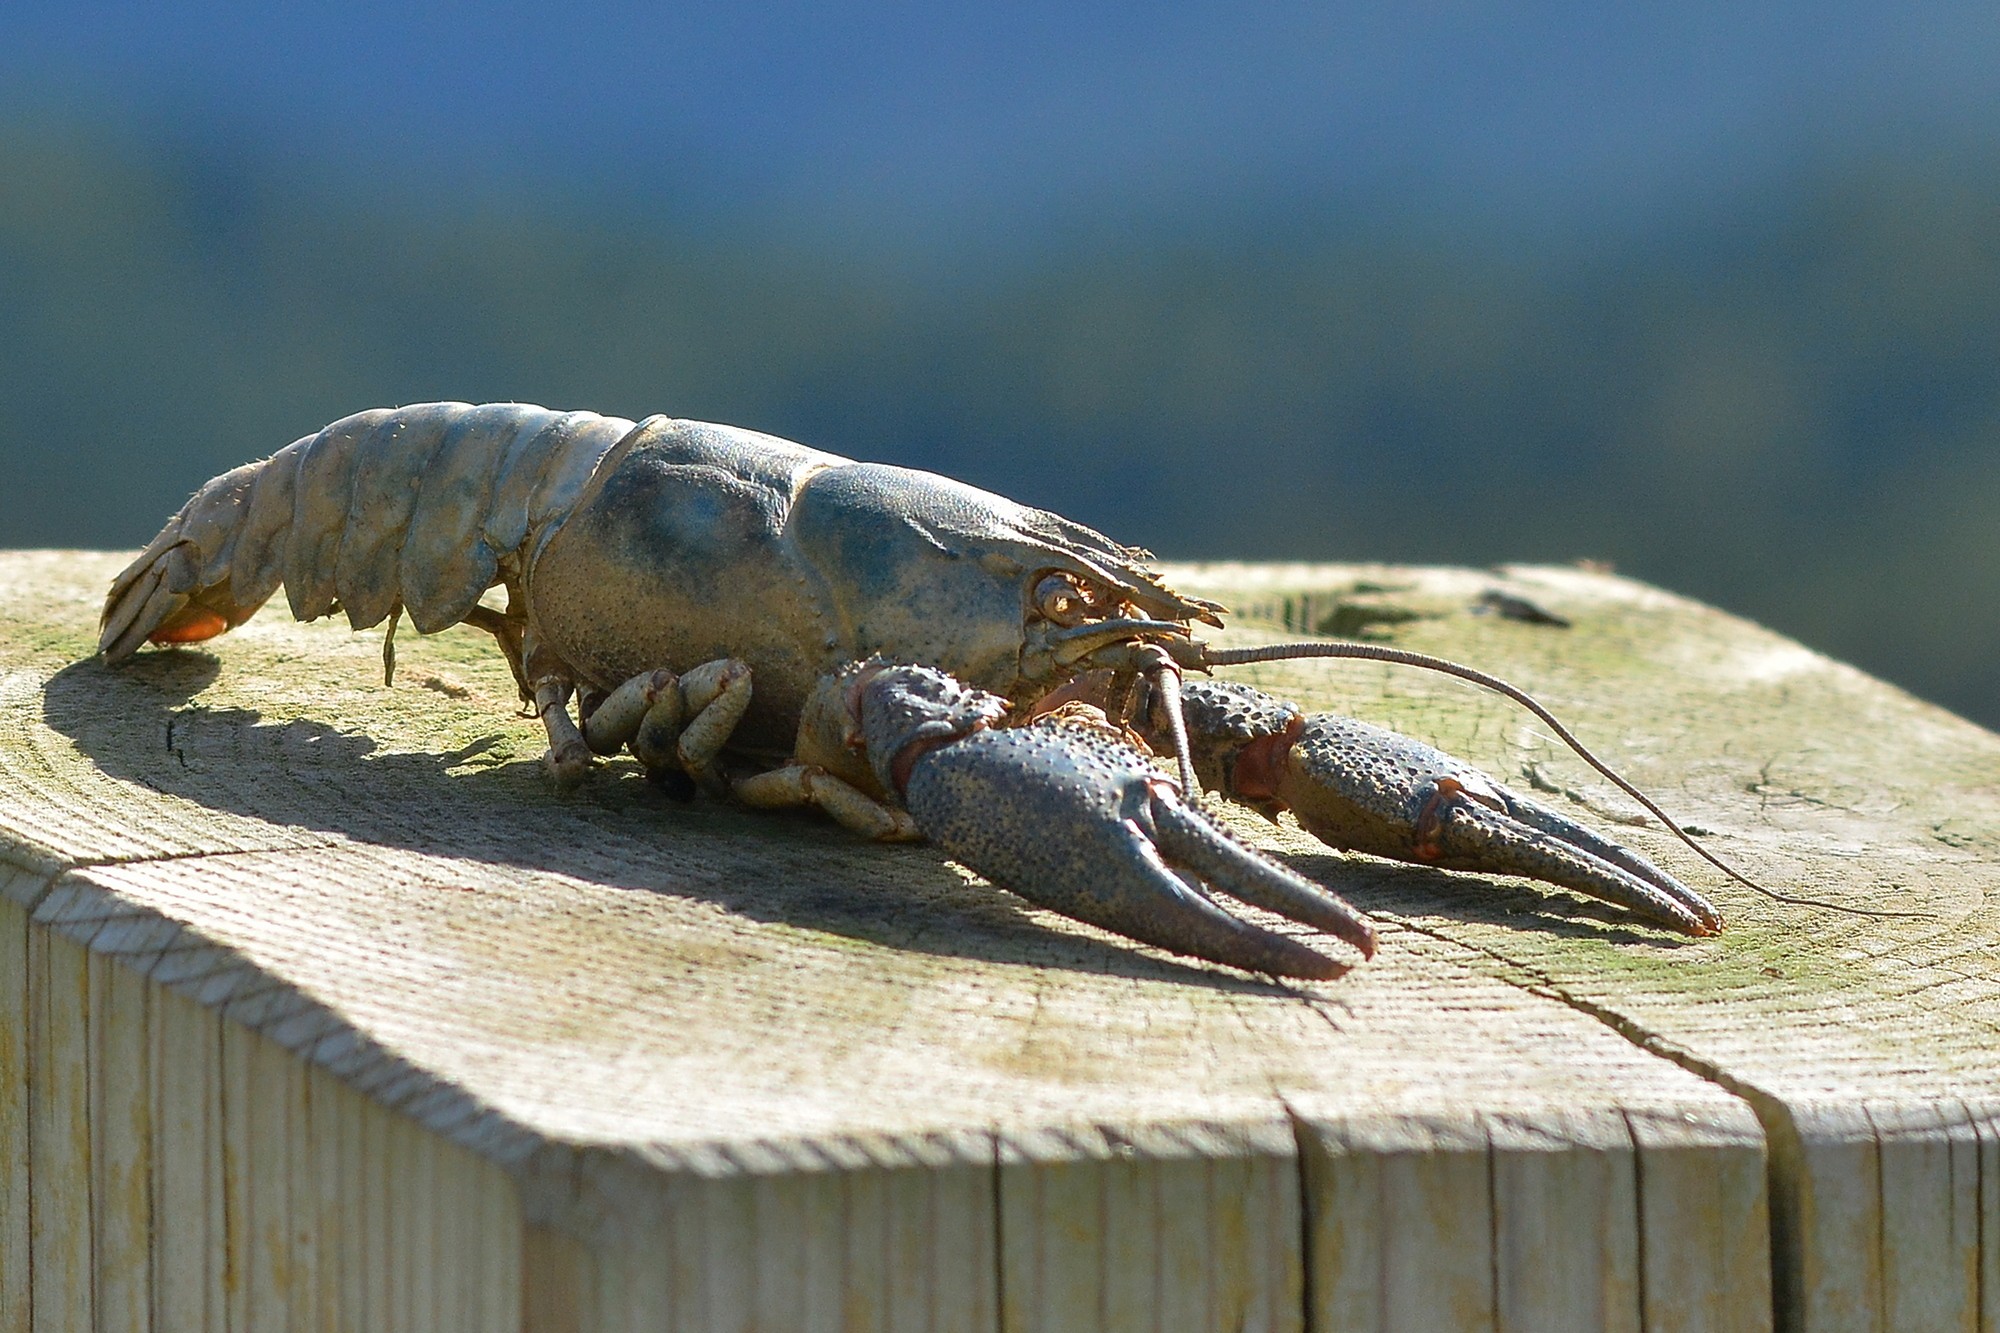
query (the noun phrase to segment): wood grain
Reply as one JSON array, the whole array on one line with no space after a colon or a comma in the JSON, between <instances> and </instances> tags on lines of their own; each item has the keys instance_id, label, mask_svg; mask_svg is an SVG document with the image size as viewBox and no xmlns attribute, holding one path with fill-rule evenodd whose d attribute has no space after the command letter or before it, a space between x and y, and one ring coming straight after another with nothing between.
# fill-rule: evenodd
<instances>
[{"instance_id":1,"label":"wood grain","mask_svg":"<svg viewBox=\"0 0 2000 1333\"><path fill-rule=\"evenodd\" d=\"M32 1287L30 1174L32 1149L29 1053L33 1010L28 989L29 931L26 915L18 909L0 908L0 1328L12 1332L30 1328ZM0 863L0 880L40 882L38 878Z\"/></svg>"},{"instance_id":2,"label":"wood grain","mask_svg":"<svg viewBox=\"0 0 2000 1333\"><path fill-rule=\"evenodd\" d=\"M92 1226L92 1137L89 1117L88 954L74 943L43 931L30 934L27 972L30 998L29 1121L31 1144L29 1173L32 1327L37 1330L96 1328L96 1289Z\"/></svg>"},{"instance_id":3,"label":"wood grain","mask_svg":"<svg viewBox=\"0 0 2000 1333\"><path fill-rule=\"evenodd\" d=\"M1666 594L1575 570L1510 570L1510 587L1575 620L1574 632L1531 635L1527 627L1453 613L1491 578L1466 572L1353 571L1350 580L1405 585L1405 602L1436 617L1411 622L1399 643L1503 667L1575 721L1586 739L1616 738L1619 766L1705 832L1702 840L1793 901L1780 901L1716 878L1649 829L1620 826L1617 833L1697 882L1722 905L1731 927L1722 937L1661 956L1576 930L1522 931L1516 915L1438 878L1426 893L1377 910L1433 937L1472 948L1480 972L1560 999L1747 1100L1771 1148L1775 1299L1787 1326L1813 1328L1990 1327L2000 1216L1989 1208L1979 1146L2000 1092L2000 970L1992 961L2000 926L2000 737L1767 632ZM1525 725L1456 695L1428 698L1417 731L1513 780L1538 783L1584 809L1619 815L1631 805ZM1190 586L1267 597L1325 581L1324 570L1263 566L1188 570ZM1373 717L1423 689L1379 676L1343 702ZM1295 668L1272 669L1266 683L1298 694L1326 688ZM1315 855L1306 840L1280 833L1278 841L1304 858Z\"/></svg>"},{"instance_id":4,"label":"wood grain","mask_svg":"<svg viewBox=\"0 0 2000 1333\"><path fill-rule=\"evenodd\" d=\"M1259 668L1261 684L1419 733L1631 841L1719 899L1732 925L1718 940L1689 943L1522 882L1372 864L1245 818L1241 830L1348 892L1382 924L1381 956L1337 983L1289 987L1176 960L1024 906L924 850L865 847L815 819L673 803L616 763L567 799L548 792L503 664L475 634L405 637L398 686L380 686L379 637L262 617L206 650L148 653L118 672L81 660L111 556L0 554L0 866L0 1003L32 1092L0 1101L0 1214L30 1212L36 1320L92 1296L98 1254L129 1266L131 1213L90 1222L90 1192L185 1206L203 1238L149 1231L153 1327L216 1327L230 1310L369 1327L1292 1328L1991 1328L2000 1272L2000 996L1987 891L2000 850L2000 739L1742 622L1624 580L1562 569L1486 574L1325 566L1181 567L1187 590L1267 607L1386 597L1418 612L1398 641L1494 668L1536 689L1589 740L1745 868L1807 906L1733 887L1629 817L1629 805L1506 705L1426 677L1356 665ZM1494 584L1572 619L1567 632L1467 612ZM105 1064L95 1086L63 1053L139 1049L143 1074ZM0 1278L19 1263L0 1229Z\"/></svg>"}]
</instances>

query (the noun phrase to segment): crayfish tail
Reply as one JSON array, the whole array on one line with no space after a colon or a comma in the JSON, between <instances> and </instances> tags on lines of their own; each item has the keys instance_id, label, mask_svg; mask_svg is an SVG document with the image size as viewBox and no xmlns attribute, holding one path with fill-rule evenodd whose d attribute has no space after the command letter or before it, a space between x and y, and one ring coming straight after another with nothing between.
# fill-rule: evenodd
<instances>
[{"instance_id":1,"label":"crayfish tail","mask_svg":"<svg viewBox=\"0 0 2000 1333\"><path fill-rule=\"evenodd\" d=\"M470 616L483 592L524 560L530 543L560 524L601 458L634 427L629 420L584 412L560 413L527 404L472 405L446 402L357 413L203 485L113 584L103 610L99 650L108 663L123 661L144 645L200 642L245 622L283 585L294 618L310 621L342 609L356 629L371 628L401 606L420 633L435 632Z\"/></svg>"},{"instance_id":2,"label":"crayfish tail","mask_svg":"<svg viewBox=\"0 0 2000 1333\"><path fill-rule=\"evenodd\" d=\"M259 588L234 557L258 523L277 517L273 491L282 490L284 518L289 520L290 478L287 473L281 486L273 485L272 459L243 466L210 481L168 522L145 550L113 580L102 612L99 651L109 663L121 662L145 643L178 644L207 640L247 620L277 588L275 576Z\"/></svg>"}]
</instances>

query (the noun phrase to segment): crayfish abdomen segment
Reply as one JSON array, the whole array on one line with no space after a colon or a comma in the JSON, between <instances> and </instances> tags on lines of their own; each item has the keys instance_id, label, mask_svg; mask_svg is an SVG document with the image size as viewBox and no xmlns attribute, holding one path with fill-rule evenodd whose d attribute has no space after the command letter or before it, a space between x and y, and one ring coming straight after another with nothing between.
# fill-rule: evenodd
<instances>
[{"instance_id":1,"label":"crayfish abdomen segment","mask_svg":"<svg viewBox=\"0 0 2000 1333\"><path fill-rule=\"evenodd\" d=\"M357 629L379 623L401 606L426 633L459 622L472 612L484 590L521 567L534 538L561 520L604 454L633 427L628 420L589 413L558 413L530 405L444 403L357 413L204 485L114 582L104 608L100 650L109 661L123 660L146 641L187 641L243 622L283 584L295 618L311 620L343 607Z\"/></svg>"}]
</instances>

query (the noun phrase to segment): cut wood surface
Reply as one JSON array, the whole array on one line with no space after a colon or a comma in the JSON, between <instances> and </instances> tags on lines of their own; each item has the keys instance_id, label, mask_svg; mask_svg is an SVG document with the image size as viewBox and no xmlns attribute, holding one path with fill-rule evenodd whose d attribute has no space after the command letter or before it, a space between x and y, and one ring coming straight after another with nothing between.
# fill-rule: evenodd
<instances>
[{"instance_id":1,"label":"cut wood surface","mask_svg":"<svg viewBox=\"0 0 2000 1333\"><path fill-rule=\"evenodd\" d=\"M0 889L15 906L0 921L0 1327L45 1326L66 1300L123 1308L126 1269L160 1274L162 1244L138 1230L173 1174L138 1151L199 1096L137 1082L114 1029L81 1044L52 1029L141 1003L167 1038L193 1020L130 977L293 1054L314 1080L456 1145L468 1201L509 1179L522 1235L518 1299L530 1323L572 1327L1257 1328L1333 1328L1990 1328L2000 1324L2000 924L2000 737L1738 619L1601 572L1210 565L1170 567L1176 586L1245 609L1223 642L1276 640L1281 623L1389 625L1396 643L1465 660L1531 688L1597 750L1780 899L1722 879L1504 700L1407 669L1323 662L1245 669L1239 679L1418 734L1615 833L1711 896L1730 922L1720 938L1687 941L1556 889L1351 858L1246 814L1236 826L1376 916L1381 954L1337 982L1287 985L1176 959L1027 906L922 847L867 846L821 819L674 802L616 761L568 797L552 792L504 663L479 633L403 637L396 685L381 684L380 636L266 614L202 649L149 652L115 671L89 659L99 601L119 555L0 552ZM293 1179L353 1169L357 1128L301 1137ZM330 1242L305 1250L313 1289L340 1290L367 1260ZM1571 620L1567 629L1471 611L1495 588ZM225 1041L211 1078L286 1081ZM338 1117L303 1081L268 1116ZM249 1179L217 1223L284 1202ZM150 1170L153 1190L124 1213L106 1201ZM491 1239L439 1239L495 1267Z\"/></svg>"}]
</instances>

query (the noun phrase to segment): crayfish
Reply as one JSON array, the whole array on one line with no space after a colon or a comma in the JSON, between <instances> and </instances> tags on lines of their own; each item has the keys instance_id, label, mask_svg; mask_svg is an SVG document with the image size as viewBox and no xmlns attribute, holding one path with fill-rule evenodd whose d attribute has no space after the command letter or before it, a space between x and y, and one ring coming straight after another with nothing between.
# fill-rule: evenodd
<instances>
[{"instance_id":1,"label":"crayfish","mask_svg":"<svg viewBox=\"0 0 2000 1333\"><path fill-rule=\"evenodd\" d=\"M1168 588L1138 552L1068 519L927 472L857 462L745 429L658 417L640 421L520 405L442 403L355 414L205 484L109 589L99 651L115 664L143 645L204 641L244 622L283 584L293 616L309 621L342 609L357 630L388 622L387 671L401 614L426 634L463 622L492 633L549 741L546 763L560 783L579 781L597 756L627 751L668 786L767 807L809 805L878 840L927 838L970 869L1038 904L1169 950L1261 973L1325 979L1347 970L1334 956L1226 911L1216 890L1333 935L1372 956L1373 927L1343 899L1240 839L1201 806L1200 784L1273 817L1284 809L1333 846L1452 868L1524 874L1593 895L1690 935L1719 931L1722 919L1704 898L1644 858L1432 747L1337 715L1310 715L1243 685L1193 678L1219 667L1282 656L1375 656L1443 669L1512 694L1570 739L1539 705L1479 671L1375 645L1326 643L1221 651L1194 637L1196 624L1221 625L1222 606ZM505 608L481 601L497 585Z\"/></svg>"}]
</instances>

